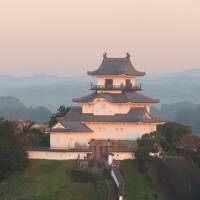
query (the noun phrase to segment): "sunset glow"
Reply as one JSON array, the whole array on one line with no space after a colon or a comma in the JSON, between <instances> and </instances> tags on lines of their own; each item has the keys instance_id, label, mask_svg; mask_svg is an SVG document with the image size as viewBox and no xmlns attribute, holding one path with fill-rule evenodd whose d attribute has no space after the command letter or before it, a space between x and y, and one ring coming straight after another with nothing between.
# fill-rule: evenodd
<instances>
[{"instance_id":1,"label":"sunset glow","mask_svg":"<svg viewBox=\"0 0 200 200\"><path fill-rule=\"evenodd\" d=\"M126 0L122 1L118 0L72 0L8 0L0 2L0 74L25 75L29 75L39 73L44 73L60 75L67 75L82 74L87 70L99 65L101 60L101 55L106 51L110 57L124 57L127 50L130 54L134 64L141 70L145 70L149 74L176 71L187 69L200 68L200 58L199 54L200 50L200 1L196 0Z\"/></svg>"}]
</instances>

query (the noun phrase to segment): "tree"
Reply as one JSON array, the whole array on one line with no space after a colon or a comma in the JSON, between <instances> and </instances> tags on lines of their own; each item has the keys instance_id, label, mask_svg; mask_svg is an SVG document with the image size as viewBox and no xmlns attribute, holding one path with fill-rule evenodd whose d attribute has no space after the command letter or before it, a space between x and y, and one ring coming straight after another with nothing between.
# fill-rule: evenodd
<instances>
[{"instance_id":1,"label":"tree","mask_svg":"<svg viewBox=\"0 0 200 200\"><path fill-rule=\"evenodd\" d=\"M164 124L163 125L159 125L156 132L152 133L155 135L163 149L167 152L175 153L177 145L180 140L185 134L192 133L192 131L190 127L181 124L170 122Z\"/></svg>"},{"instance_id":2,"label":"tree","mask_svg":"<svg viewBox=\"0 0 200 200\"><path fill-rule=\"evenodd\" d=\"M137 140L137 149L135 153L136 158L141 161L144 161L149 160L149 153L152 152L154 153L159 151L159 148L163 150L169 154L176 154L176 150L178 142L179 142L182 137L183 136L188 133L191 133L191 129L187 126L181 124L169 122L158 126L157 131L153 132L152 133L143 135L140 139Z\"/></svg>"},{"instance_id":3,"label":"tree","mask_svg":"<svg viewBox=\"0 0 200 200\"><path fill-rule=\"evenodd\" d=\"M155 153L158 152L158 146L159 146L155 135L153 134L144 134L141 138L137 140L137 148L135 154L136 159L141 160L139 161L144 161L149 160L150 156L149 158L149 153L151 152Z\"/></svg>"},{"instance_id":4,"label":"tree","mask_svg":"<svg viewBox=\"0 0 200 200\"><path fill-rule=\"evenodd\" d=\"M22 169L26 166L27 162L26 154L25 150L21 147L17 139L17 135L16 134L13 126L12 123L9 122L5 120L0 120L0 178L3 178L7 172Z\"/></svg>"},{"instance_id":5,"label":"tree","mask_svg":"<svg viewBox=\"0 0 200 200\"><path fill-rule=\"evenodd\" d=\"M70 108L71 107L66 107L63 105L61 105L57 110L57 112L53 114L51 118L50 119L49 124L48 122L49 126L50 127L54 126L57 122L57 118L59 117L63 117L64 116L69 112Z\"/></svg>"}]
</instances>

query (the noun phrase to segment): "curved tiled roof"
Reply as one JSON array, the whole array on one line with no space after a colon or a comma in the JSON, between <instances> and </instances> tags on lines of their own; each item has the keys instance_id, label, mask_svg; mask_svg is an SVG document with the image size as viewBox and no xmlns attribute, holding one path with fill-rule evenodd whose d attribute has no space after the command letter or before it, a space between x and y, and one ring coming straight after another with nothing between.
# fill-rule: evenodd
<instances>
[{"instance_id":1,"label":"curved tiled roof","mask_svg":"<svg viewBox=\"0 0 200 200\"><path fill-rule=\"evenodd\" d=\"M93 71L88 71L88 75L96 76L97 75L119 75L136 76L144 76L145 74L145 72L140 72L135 69L132 64L129 56L128 56L124 58L109 58L105 56L101 64L97 70Z\"/></svg>"},{"instance_id":2,"label":"curved tiled roof","mask_svg":"<svg viewBox=\"0 0 200 200\"><path fill-rule=\"evenodd\" d=\"M93 132L89 127L79 121L67 121L62 118L58 118L57 121L58 119L58 123L59 123L65 128L53 128L52 126L51 131L56 132Z\"/></svg>"},{"instance_id":3,"label":"curved tiled roof","mask_svg":"<svg viewBox=\"0 0 200 200\"><path fill-rule=\"evenodd\" d=\"M132 109L126 114L105 115L94 115L91 113L82 113L82 108L77 106L73 107L72 106L70 110L62 119L63 121L68 122L74 121L79 122L144 122L149 123L164 122L164 120L157 116L151 114L147 112L145 108L136 108Z\"/></svg>"},{"instance_id":4,"label":"curved tiled roof","mask_svg":"<svg viewBox=\"0 0 200 200\"><path fill-rule=\"evenodd\" d=\"M136 103L159 103L159 101L158 99L154 99L145 95L140 92L127 92L111 94L112 93L99 93L93 92L81 98L77 98L73 99L74 102L81 103L88 103L93 102L94 99L99 98L103 98L112 103L129 103L127 102Z\"/></svg>"}]
</instances>

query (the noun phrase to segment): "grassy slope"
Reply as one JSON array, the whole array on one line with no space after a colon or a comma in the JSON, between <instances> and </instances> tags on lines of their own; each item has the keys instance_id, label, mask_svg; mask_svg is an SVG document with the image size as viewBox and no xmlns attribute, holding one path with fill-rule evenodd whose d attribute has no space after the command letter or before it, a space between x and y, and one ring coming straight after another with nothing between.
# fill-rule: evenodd
<instances>
[{"instance_id":1,"label":"grassy slope","mask_svg":"<svg viewBox=\"0 0 200 200\"><path fill-rule=\"evenodd\" d=\"M151 185L151 182L149 178L145 175L139 172L136 165L135 165L133 161L128 160L124 160L121 164L121 167L122 171L125 181L125 186L126 200L155 200L155 192Z\"/></svg>"},{"instance_id":2,"label":"grassy slope","mask_svg":"<svg viewBox=\"0 0 200 200\"><path fill-rule=\"evenodd\" d=\"M31 160L28 168L24 172L13 174L7 177L7 178L0 182L0 200L12 200L16 197L36 197L40 200L86 200L95 199L95 193L94 186L90 183L76 183L71 181L69 177L70 171L74 165L74 161L59 161L37 160ZM101 188L96 190L102 194Z\"/></svg>"}]
</instances>

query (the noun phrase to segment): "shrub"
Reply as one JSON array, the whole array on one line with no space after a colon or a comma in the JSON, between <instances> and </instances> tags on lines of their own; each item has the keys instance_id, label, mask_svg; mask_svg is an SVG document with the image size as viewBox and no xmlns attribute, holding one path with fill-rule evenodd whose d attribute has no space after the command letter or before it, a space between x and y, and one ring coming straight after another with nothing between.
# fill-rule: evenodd
<instances>
[{"instance_id":1,"label":"shrub","mask_svg":"<svg viewBox=\"0 0 200 200\"><path fill-rule=\"evenodd\" d=\"M96 179L95 175L94 175L88 171L75 168L71 170L71 175L70 173L71 180L75 181L76 182L90 182L94 184L95 186L96 184Z\"/></svg>"},{"instance_id":2,"label":"shrub","mask_svg":"<svg viewBox=\"0 0 200 200\"><path fill-rule=\"evenodd\" d=\"M27 162L26 154L25 150L21 147L18 141L13 125L9 122L4 120L0 120L0 176L1 178L8 172L17 170L22 169L26 166Z\"/></svg>"}]
</instances>

